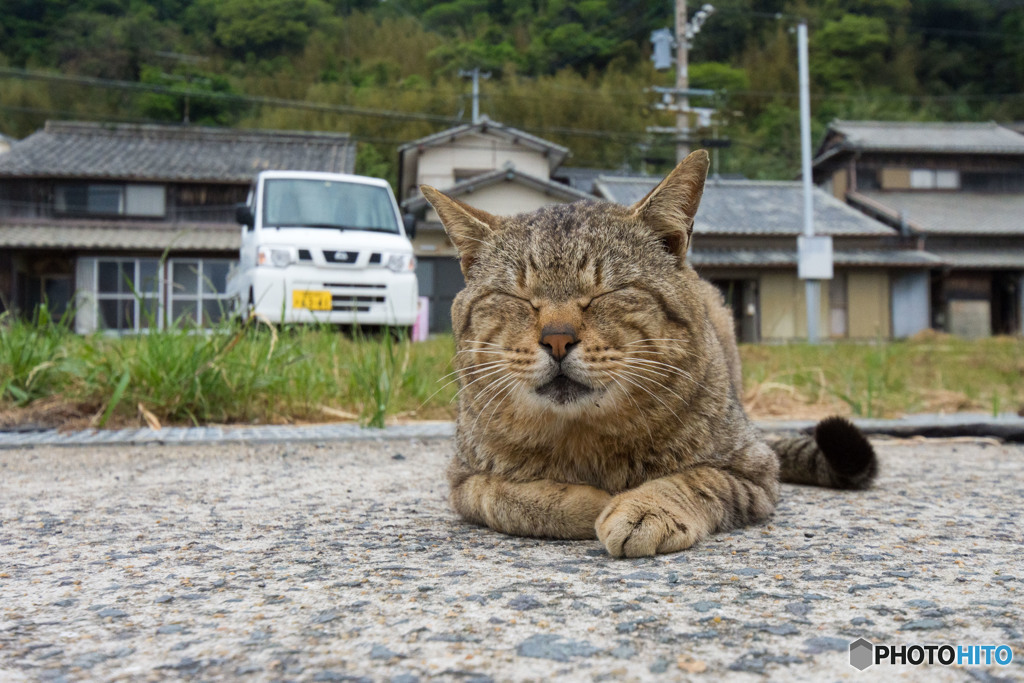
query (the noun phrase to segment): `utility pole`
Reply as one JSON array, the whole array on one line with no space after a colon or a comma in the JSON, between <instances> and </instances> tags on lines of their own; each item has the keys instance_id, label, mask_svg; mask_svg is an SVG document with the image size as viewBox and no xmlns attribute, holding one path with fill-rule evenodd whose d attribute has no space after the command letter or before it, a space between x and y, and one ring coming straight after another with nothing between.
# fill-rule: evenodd
<instances>
[{"instance_id":1,"label":"utility pole","mask_svg":"<svg viewBox=\"0 0 1024 683\"><path fill-rule=\"evenodd\" d=\"M662 95L662 102L654 105L654 109L676 112L676 124L674 128L660 127L648 127L648 133L673 135L676 143L677 164L690 153L690 114L698 114L703 122L697 125L705 125L710 115L708 108L691 109L689 96L712 96L714 91L705 89L697 90L689 88L688 67L688 51L690 44L714 9L713 5L705 4L695 14L692 21L687 21L686 0L676 0L675 7L676 13L674 34L667 29L660 29L651 33L651 40L654 45L652 59L658 71L671 69L670 44L674 43L676 50L676 77L675 88L653 87L649 89Z\"/></svg>"},{"instance_id":2,"label":"utility pole","mask_svg":"<svg viewBox=\"0 0 1024 683\"><path fill-rule=\"evenodd\" d=\"M801 155L803 194L803 235L798 238L798 276L805 281L806 314L808 342L816 345L820 340L819 330L821 295L821 281L833 279L833 247L831 236L816 236L814 230L812 168L808 52L807 20L802 20L797 27L801 145Z\"/></svg>"},{"instance_id":3,"label":"utility pole","mask_svg":"<svg viewBox=\"0 0 1024 683\"><path fill-rule=\"evenodd\" d=\"M472 123L476 124L480 121L479 102L480 95L479 84L480 78L488 79L492 76L490 72L482 74L478 66L471 70L460 70L459 75L464 78L472 78Z\"/></svg>"},{"instance_id":4,"label":"utility pole","mask_svg":"<svg viewBox=\"0 0 1024 683\"><path fill-rule=\"evenodd\" d=\"M677 113L676 127L678 131L677 145L676 149L677 163L681 162L690 153L689 140L689 98L685 93L689 86L688 71L688 54L689 44L686 0L676 0L675 4L676 14L675 22L677 51L676 60L676 89L681 92L680 107Z\"/></svg>"}]
</instances>

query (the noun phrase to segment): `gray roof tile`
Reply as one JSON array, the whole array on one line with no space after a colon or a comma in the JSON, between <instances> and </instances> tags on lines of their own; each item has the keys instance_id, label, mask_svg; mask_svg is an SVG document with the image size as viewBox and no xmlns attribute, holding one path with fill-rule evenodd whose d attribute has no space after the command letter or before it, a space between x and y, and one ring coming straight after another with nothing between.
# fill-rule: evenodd
<instances>
[{"instance_id":1,"label":"gray roof tile","mask_svg":"<svg viewBox=\"0 0 1024 683\"><path fill-rule=\"evenodd\" d=\"M1024 235L1024 194L1006 194L922 191L911 192L873 191L862 191L857 194L865 197L891 216L896 217L902 216L914 229L924 234L961 235ZM853 196L851 200L856 201L857 197Z\"/></svg>"},{"instance_id":2,"label":"gray roof tile","mask_svg":"<svg viewBox=\"0 0 1024 683\"><path fill-rule=\"evenodd\" d=\"M696 239L689 259L692 265L698 269L709 267L720 267L795 268L797 264L797 249L750 249L720 248L702 249ZM943 265L943 259L928 252L912 250L837 249L834 253L834 265L839 266L927 268Z\"/></svg>"},{"instance_id":3,"label":"gray roof tile","mask_svg":"<svg viewBox=\"0 0 1024 683\"><path fill-rule=\"evenodd\" d=\"M221 129L197 127L66 122L48 122L45 128L14 144L10 152L0 156L0 177L107 178L129 180L248 182L257 171L288 169L352 173L355 161L355 145L347 134Z\"/></svg>"},{"instance_id":4,"label":"gray roof tile","mask_svg":"<svg viewBox=\"0 0 1024 683\"><path fill-rule=\"evenodd\" d=\"M930 249L936 255L953 268L968 269L1004 269L1019 270L1024 269L1024 247L1018 248L978 249L961 248L955 249Z\"/></svg>"},{"instance_id":5,"label":"gray roof tile","mask_svg":"<svg viewBox=\"0 0 1024 683\"><path fill-rule=\"evenodd\" d=\"M693 230L696 234L797 236L803 231L803 191L801 182L789 181L718 180L708 179ZM837 236L882 236L895 234L894 230L850 207L820 189L815 187L813 197L816 234ZM652 177L602 177L594 184L600 194L611 201L629 205L643 198L661 179Z\"/></svg>"},{"instance_id":6,"label":"gray roof tile","mask_svg":"<svg viewBox=\"0 0 1024 683\"><path fill-rule=\"evenodd\" d=\"M140 224L119 224L115 227L94 222L80 223L62 223L58 225L51 223L29 223L0 225L0 248L57 248L90 250L107 249L149 251L162 251L170 247L176 252L189 251L225 251L237 256L241 241L239 227L229 224L166 224L162 223Z\"/></svg>"},{"instance_id":7,"label":"gray roof tile","mask_svg":"<svg viewBox=\"0 0 1024 683\"><path fill-rule=\"evenodd\" d=\"M992 122L906 122L876 121L848 121L836 120L830 126L830 130L844 137L841 147L854 150L873 151L953 153L1024 154L1024 136L1008 128Z\"/></svg>"}]
</instances>

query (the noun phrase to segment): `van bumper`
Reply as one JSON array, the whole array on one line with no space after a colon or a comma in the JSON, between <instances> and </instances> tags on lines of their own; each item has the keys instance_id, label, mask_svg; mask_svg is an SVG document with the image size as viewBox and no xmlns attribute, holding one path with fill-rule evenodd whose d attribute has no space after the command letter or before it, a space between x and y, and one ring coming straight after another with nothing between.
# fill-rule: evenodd
<instances>
[{"instance_id":1,"label":"van bumper","mask_svg":"<svg viewBox=\"0 0 1024 683\"><path fill-rule=\"evenodd\" d=\"M417 317L418 289L415 272L394 273L386 269L338 269L326 270L303 265L293 265L283 269L263 267L254 268L252 286L254 312L274 322L285 323L307 323L411 326ZM295 292L329 292L331 300L331 310L313 310L295 306Z\"/></svg>"}]
</instances>

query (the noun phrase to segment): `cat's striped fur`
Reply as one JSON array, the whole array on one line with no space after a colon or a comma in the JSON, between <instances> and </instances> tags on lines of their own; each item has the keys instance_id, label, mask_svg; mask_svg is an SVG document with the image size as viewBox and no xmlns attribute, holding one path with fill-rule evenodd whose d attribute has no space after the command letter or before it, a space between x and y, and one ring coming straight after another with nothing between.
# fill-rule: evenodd
<instances>
[{"instance_id":1,"label":"cat's striped fur","mask_svg":"<svg viewBox=\"0 0 1024 683\"><path fill-rule=\"evenodd\" d=\"M506 218L493 216L424 186L422 190L436 210L459 254L467 283L452 308L460 385L455 456L449 470L452 506L466 519L511 534L564 538L599 538L613 556L638 556L682 550L716 532L764 520L772 513L783 481L852 488L867 487L877 470L871 446L853 425L839 418L823 422L815 436L778 441L772 448L749 421L740 402L740 368L731 315L716 288L699 278L685 260L707 170L707 153L700 150L686 159L650 194L631 208L597 201L550 207Z\"/></svg>"}]
</instances>

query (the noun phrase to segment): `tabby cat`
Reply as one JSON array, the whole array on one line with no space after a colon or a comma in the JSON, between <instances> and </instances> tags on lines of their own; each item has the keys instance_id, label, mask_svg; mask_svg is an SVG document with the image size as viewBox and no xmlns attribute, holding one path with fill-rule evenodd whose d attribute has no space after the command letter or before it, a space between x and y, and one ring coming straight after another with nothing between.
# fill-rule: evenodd
<instances>
[{"instance_id":1,"label":"tabby cat","mask_svg":"<svg viewBox=\"0 0 1024 683\"><path fill-rule=\"evenodd\" d=\"M697 275L685 259L708 168L708 153L697 150L682 162L649 195L631 207L596 201L554 206L510 217L496 217L422 185L421 190L437 212L459 254L466 285L453 302L452 314L460 388L455 455L448 472L453 507L465 520L515 535L577 539L598 538L612 556L646 556L686 549L714 533L765 520L774 511L781 481L845 488L867 488L877 472L875 452L860 432L842 417L818 423L815 435L768 443L746 415L740 401L741 375L732 317L717 289Z\"/></svg>"}]
</instances>

